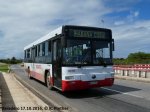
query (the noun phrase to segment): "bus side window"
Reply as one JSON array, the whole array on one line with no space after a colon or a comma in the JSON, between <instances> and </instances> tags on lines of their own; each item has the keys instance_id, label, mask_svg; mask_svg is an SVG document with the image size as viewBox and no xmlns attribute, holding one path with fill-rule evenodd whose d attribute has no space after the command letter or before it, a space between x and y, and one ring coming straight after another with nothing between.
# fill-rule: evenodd
<instances>
[{"instance_id":1,"label":"bus side window","mask_svg":"<svg viewBox=\"0 0 150 112\"><path fill-rule=\"evenodd\" d=\"M51 41L48 41L48 55L52 54L51 53Z\"/></svg>"},{"instance_id":2,"label":"bus side window","mask_svg":"<svg viewBox=\"0 0 150 112\"><path fill-rule=\"evenodd\" d=\"M27 58L30 58L30 49L28 49L27 52Z\"/></svg>"},{"instance_id":3,"label":"bus side window","mask_svg":"<svg viewBox=\"0 0 150 112\"><path fill-rule=\"evenodd\" d=\"M37 46L35 46L35 57L37 57Z\"/></svg>"},{"instance_id":4,"label":"bus side window","mask_svg":"<svg viewBox=\"0 0 150 112\"><path fill-rule=\"evenodd\" d=\"M42 56L45 56L45 43L42 43Z\"/></svg>"},{"instance_id":5,"label":"bus side window","mask_svg":"<svg viewBox=\"0 0 150 112\"><path fill-rule=\"evenodd\" d=\"M48 42L46 40L45 45L45 56L48 56Z\"/></svg>"},{"instance_id":6,"label":"bus side window","mask_svg":"<svg viewBox=\"0 0 150 112\"><path fill-rule=\"evenodd\" d=\"M39 52L40 55L38 56L42 56L42 44L40 44L40 54Z\"/></svg>"},{"instance_id":7,"label":"bus side window","mask_svg":"<svg viewBox=\"0 0 150 112\"><path fill-rule=\"evenodd\" d=\"M40 56L40 45L38 45L38 56Z\"/></svg>"}]
</instances>

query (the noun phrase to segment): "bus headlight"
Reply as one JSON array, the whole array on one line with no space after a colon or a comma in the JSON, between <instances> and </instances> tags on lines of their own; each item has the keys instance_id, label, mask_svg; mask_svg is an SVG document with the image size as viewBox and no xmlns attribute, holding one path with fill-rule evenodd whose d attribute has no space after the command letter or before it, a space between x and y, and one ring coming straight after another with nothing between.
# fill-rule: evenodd
<instances>
[{"instance_id":1,"label":"bus headlight","mask_svg":"<svg viewBox=\"0 0 150 112\"><path fill-rule=\"evenodd\" d=\"M73 80L74 78L74 76L65 76L65 79L68 80Z\"/></svg>"}]
</instances>

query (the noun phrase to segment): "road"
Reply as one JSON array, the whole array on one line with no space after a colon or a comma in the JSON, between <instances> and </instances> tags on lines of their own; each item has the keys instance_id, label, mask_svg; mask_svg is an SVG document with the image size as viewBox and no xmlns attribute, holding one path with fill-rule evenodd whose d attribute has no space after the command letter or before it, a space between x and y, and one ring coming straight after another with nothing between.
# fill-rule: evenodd
<instances>
[{"instance_id":1,"label":"road","mask_svg":"<svg viewBox=\"0 0 150 112\"><path fill-rule=\"evenodd\" d=\"M71 110L81 112L150 112L150 84L148 83L138 82L126 80L122 80L116 79L114 85L111 87L105 87L81 91L62 93L56 89L54 90L48 90L46 86L35 79L29 80L25 71L25 70L18 65L15 65L11 66L11 68L19 78L20 78L26 82L33 87L42 94L51 100L52 100L62 106L69 107Z\"/></svg>"}]
</instances>

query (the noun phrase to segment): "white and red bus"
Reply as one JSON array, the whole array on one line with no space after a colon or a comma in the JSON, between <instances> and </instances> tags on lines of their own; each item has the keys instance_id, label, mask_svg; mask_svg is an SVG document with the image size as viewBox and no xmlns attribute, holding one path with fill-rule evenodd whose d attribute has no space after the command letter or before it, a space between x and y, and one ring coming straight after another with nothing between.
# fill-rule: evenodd
<instances>
[{"instance_id":1,"label":"white and red bus","mask_svg":"<svg viewBox=\"0 0 150 112\"><path fill-rule=\"evenodd\" d=\"M113 56L112 53L114 49L114 39L112 39L112 33L110 29L93 27L83 26L64 25L46 35L34 42L30 44L24 48L24 64L28 71L29 78L34 78L41 81L45 83L50 90L54 87L62 91L79 90L98 87L108 86L112 86L114 82L114 75L112 59Z\"/></svg>"}]
</instances>

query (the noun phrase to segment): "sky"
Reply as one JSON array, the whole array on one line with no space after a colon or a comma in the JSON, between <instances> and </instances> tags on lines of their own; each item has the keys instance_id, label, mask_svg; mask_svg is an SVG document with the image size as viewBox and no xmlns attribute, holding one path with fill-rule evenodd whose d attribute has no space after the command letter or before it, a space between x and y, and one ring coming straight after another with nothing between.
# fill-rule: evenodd
<instances>
[{"instance_id":1,"label":"sky","mask_svg":"<svg viewBox=\"0 0 150 112\"><path fill-rule=\"evenodd\" d=\"M14 57L19 58L23 58L24 54L23 53L23 48L34 41L47 34L53 30L63 25L80 25L100 27L108 28L112 30L112 34L115 41L115 45L114 58L126 58L130 53L137 52L143 52L150 53L150 13L149 15L150 7L150 0L0 0L0 58L9 58Z\"/></svg>"}]
</instances>

